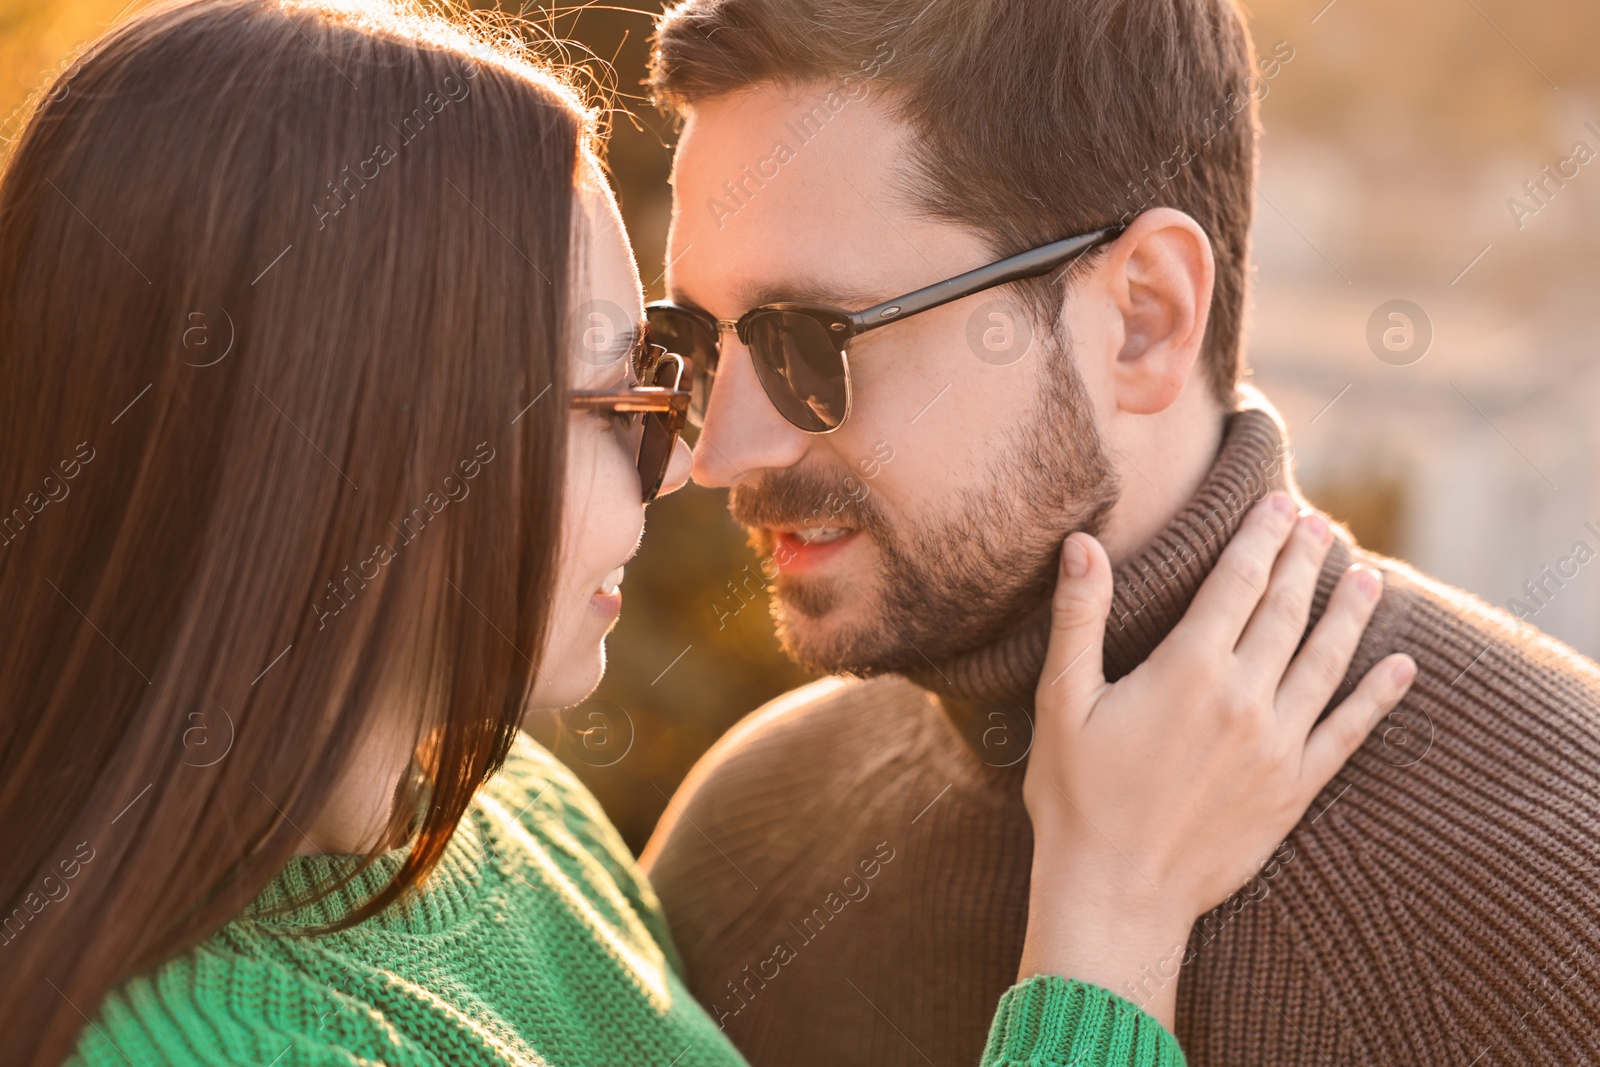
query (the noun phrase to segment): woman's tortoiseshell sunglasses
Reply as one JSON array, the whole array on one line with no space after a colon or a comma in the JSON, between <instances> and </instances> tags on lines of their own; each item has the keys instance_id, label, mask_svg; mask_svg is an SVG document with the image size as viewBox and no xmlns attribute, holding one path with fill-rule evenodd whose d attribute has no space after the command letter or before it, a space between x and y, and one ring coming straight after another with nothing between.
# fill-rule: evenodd
<instances>
[{"instance_id":1,"label":"woman's tortoiseshell sunglasses","mask_svg":"<svg viewBox=\"0 0 1600 1067\"><path fill-rule=\"evenodd\" d=\"M1124 227L1112 226L1037 247L857 312L821 305L791 302L765 304L749 310L736 320L718 319L700 308L659 301L646 307L650 342L686 359L691 401L687 416L694 425L701 425L718 367L721 332L731 330L750 351L756 374L771 402L787 421L810 434L827 434L839 428L850 414L852 391L847 346L856 335L1012 281L1041 276L1118 237Z\"/></svg>"},{"instance_id":2,"label":"woman's tortoiseshell sunglasses","mask_svg":"<svg viewBox=\"0 0 1600 1067\"><path fill-rule=\"evenodd\" d=\"M684 358L644 339L642 329L639 342L628 358L638 381L651 383L614 390L575 390L570 393L570 406L577 410L609 412L615 418L626 447L635 454L643 501L648 504L657 497L672 459L690 401L690 393L680 388L685 368Z\"/></svg>"}]
</instances>

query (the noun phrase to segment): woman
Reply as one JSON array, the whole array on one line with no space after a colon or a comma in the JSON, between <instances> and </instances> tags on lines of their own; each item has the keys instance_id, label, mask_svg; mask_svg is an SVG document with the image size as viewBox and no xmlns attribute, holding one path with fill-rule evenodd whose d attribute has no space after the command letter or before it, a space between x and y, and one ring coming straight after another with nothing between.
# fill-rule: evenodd
<instances>
[{"instance_id":1,"label":"woman","mask_svg":"<svg viewBox=\"0 0 1600 1067\"><path fill-rule=\"evenodd\" d=\"M672 435L676 361L637 342L585 348L574 325L599 300L642 319L638 273L597 163L594 116L547 67L444 23L365 4L190 0L146 11L110 33L42 97L0 180L0 507L0 609L8 625L0 687L1 1062L8 1064L738 1064L738 1055L685 991L655 898L589 794L518 729L527 713L578 702L599 682L621 571L643 528L643 498L683 483L688 455ZM1253 590L1216 581L1149 666L1107 688L1094 661L1109 596L1109 563L1094 540L1076 534L1066 546L1052 658L1066 684L1043 687L1027 794L1036 829L1036 887L1021 983L1001 1002L987 1062L1179 1063L1166 1002L1141 1012L1106 991L1252 873L1407 681L1387 660L1307 739L1332 689L1312 662ZM1326 532L1264 505L1228 551L1241 567L1270 568L1275 610L1303 619ZM1348 575L1312 638L1320 657L1345 665L1374 598ZM1152 784L1133 799L1115 787L1124 768ZM1111 839L1137 850L1126 867L1106 852ZM1162 890L1133 885L1133 863ZM1159 732L1140 708L1166 708Z\"/></svg>"}]
</instances>

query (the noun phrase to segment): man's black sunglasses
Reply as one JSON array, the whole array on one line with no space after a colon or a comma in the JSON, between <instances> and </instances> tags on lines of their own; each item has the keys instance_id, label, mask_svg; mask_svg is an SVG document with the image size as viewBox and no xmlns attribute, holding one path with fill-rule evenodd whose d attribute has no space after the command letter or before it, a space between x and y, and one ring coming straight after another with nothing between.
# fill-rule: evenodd
<instances>
[{"instance_id":1,"label":"man's black sunglasses","mask_svg":"<svg viewBox=\"0 0 1600 1067\"><path fill-rule=\"evenodd\" d=\"M772 303L752 308L735 321L716 318L701 309L661 301L646 307L650 342L684 357L692 397L688 417L696 426L702 422L719 362L721 331L732 330L751 353L756 374L773 405L793 426L818 435L838 430L850 413L852 393L847 348L853 336L1006 283L1041 276L1120 236L1124 227L1115 226L1046 244L854 313L822 305L790 302Z\"/></svg>"}]
</instances>

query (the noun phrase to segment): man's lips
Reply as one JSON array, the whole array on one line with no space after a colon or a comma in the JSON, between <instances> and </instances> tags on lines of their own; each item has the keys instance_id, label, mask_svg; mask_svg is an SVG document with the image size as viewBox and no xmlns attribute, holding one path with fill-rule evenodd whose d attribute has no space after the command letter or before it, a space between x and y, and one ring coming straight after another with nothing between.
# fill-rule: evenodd
<instances>
[{"instance_id":1,"label":"man's lips","mask_svg":"<svg viewBox=\"0 0 1600 1067\"><path fill-rule=\"evenodd\" d=\"M775 565L781 573L798 574L816 569L857 542L860 531L846 527L822 527L812 526L798 529L762 529L762 536L772 545L771 556Z\"/></svg>"}]
</instances>

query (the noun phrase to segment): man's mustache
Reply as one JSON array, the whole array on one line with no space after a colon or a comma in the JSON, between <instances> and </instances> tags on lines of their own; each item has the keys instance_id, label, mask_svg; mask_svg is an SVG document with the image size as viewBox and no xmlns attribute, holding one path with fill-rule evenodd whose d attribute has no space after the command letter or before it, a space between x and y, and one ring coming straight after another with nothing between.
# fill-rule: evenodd
<instances>
[{"instance_id":1,"label":"man's mustache","mask_svg":"<svg viewBox=\"0 0 1600 1067\"><path fill-rule=\"evenodd\" d=\"M884 518L871 499L871 491L860 477L852 473L830 474L808 469L787 469L766 474L760 481L735 485L730 491L728 508L734 520L747 528L802 530L833 526L872 532L887 527Z\"/></svg>"}]
</instances>

